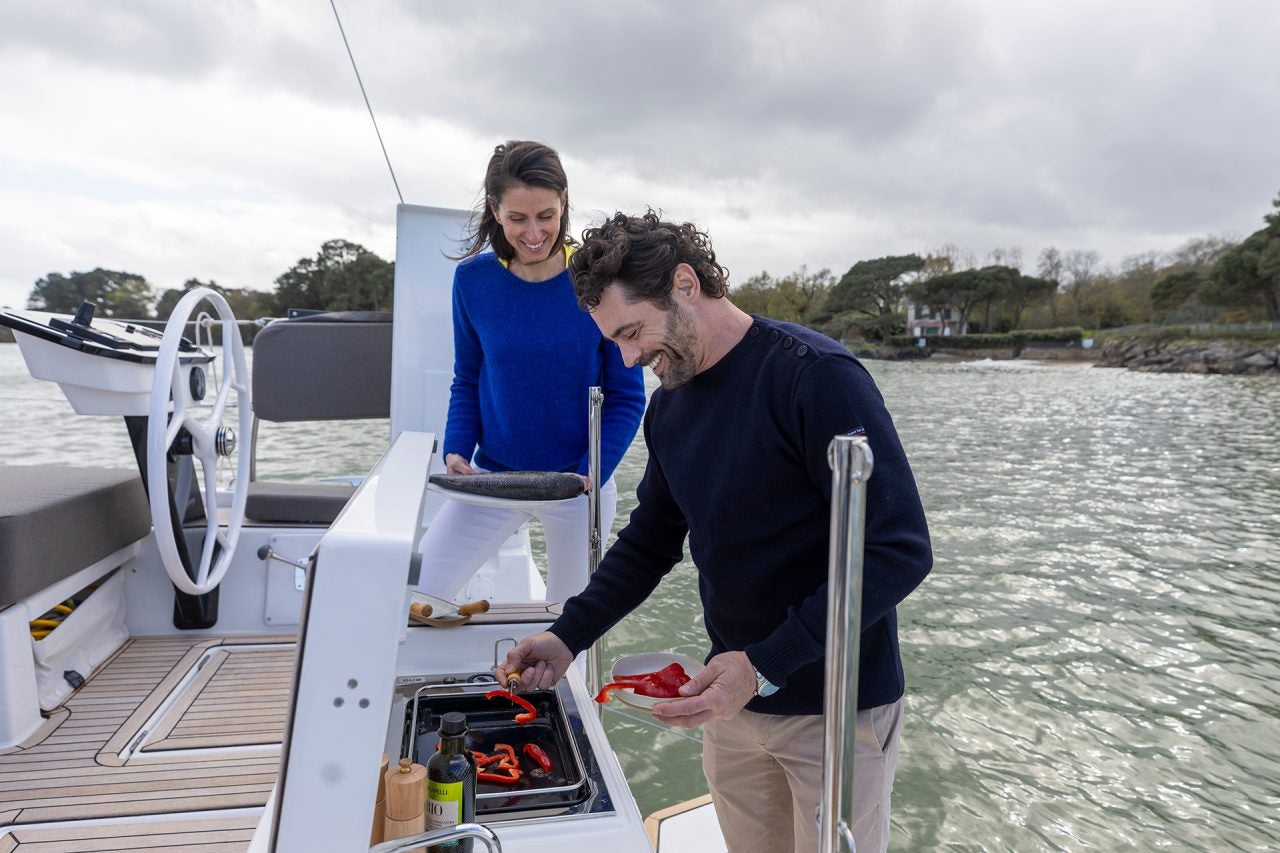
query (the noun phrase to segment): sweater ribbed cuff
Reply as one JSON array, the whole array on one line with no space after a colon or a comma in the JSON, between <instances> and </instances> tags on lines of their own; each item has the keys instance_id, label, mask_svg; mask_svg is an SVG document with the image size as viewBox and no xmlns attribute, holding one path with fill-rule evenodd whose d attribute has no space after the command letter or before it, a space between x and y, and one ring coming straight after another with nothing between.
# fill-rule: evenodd
<instances>
[{"instance_id":1,"label":"sweater ribbed cuff","mask_svg":"<svg viewBox=\"0 0 1280 853\"><path fill-rule=\"evenodd\" d=\"M785 622L774 634L759 643L751 644L744 650L754 667L772 683L780 688L786 686L787 680L792 672L816 658L803 652L806 644L803 637L793 636L799 629Z\"/></svg>"}]
</instances>

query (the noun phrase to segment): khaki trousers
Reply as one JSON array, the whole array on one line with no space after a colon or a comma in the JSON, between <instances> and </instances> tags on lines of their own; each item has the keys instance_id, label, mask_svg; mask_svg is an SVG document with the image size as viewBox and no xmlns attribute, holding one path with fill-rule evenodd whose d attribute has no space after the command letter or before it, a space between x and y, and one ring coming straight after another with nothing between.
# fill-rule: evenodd
<instances>
[{"instance_id":1,"label":"khaki trousers","mask_svg":"<svg viewBox=\"0 0 1280 853\"><path fill-rule=\"evenodd\" d=\"M817 815L822 783L823 716L767 716L743 710L732 719L712 721L704 725L703 765L728 853L817 853L819 829ZM859 853L882 853L887 850L891 793L897 761L903 700L858 712L855 732L853 833Z\"/></svg>"}]
</instances>

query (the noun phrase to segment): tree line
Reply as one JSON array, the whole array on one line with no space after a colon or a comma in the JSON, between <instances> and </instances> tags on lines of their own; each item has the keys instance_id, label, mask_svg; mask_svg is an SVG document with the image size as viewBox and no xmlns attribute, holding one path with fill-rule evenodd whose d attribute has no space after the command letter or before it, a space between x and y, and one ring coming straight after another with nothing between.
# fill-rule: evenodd
<instances>
[{"instance_id":1,"label":"tree line","mask_svg":"<svg viewBox=\"0 0 1280 853\"><path fill-rule=\"evenodd\" d=\"M1148 323L1280 321L1280 193L1259 230L1239 242L1211 236L1193 239L1168 253L1149 252L1124 258L1117 270L1102 266L1097 251L1046 248L1037 255L1034 274L1024 273L1020 248L996 249L982 261L952 244L922 255L889 256L855 262L839 279L827 268L812 273L805 267L778 279L763 271L733 288L729 297L744 310L806 325L840 339L884 340L907 332L907 302L948 312L957 330L996 332L1076 326L1098 329ZM222 292L238 319L284 316L289 309L391 311L395 265L356 243L339 239L325 242L316 256L302 258L275 279L273 291L226 287L192 278L180 287L158 291L142 275L99 268L88 272L50 273L36 282L27 301L31 309L70 314L85 300L95 305L98 316L163 321L188 289L203 286Z\"/></svg>"},{"instance_id":2,"label":"tree line","mask_svg":"<svg viewBox=\"0 0 1280 853\"><path fill-rule=\"evenodd\" d=\"M83 301L95 305L95 316L165 321L181 298L192 288L207 287L223 294L237 319L248 320L284 316L289 309L352 311L391 311L395 265L356 243L340 239L325 242L315 257L304 257L275 279L273 291L221 286L215 282L190 278L179 287L159 291L140 274L97 268L88 272L50 273L36 281L28 299L28 308L55 313L73 313Z\"/></svg>"},{"instance_id":3,"label":"tree line","mask_svg":"<svg viewBox=\"0 0 1280 853\"><path fill-rule=\"evenodd\" d=\"M995 249L983 261L951 244L924 255L889 256L855 262L838 280L828 268L811 273L806 266L780 279L761 272L732 290L732 299L744 310L807 325L840 339L884 340L907 332L907 303L949 310L955 329L994 333L1073 326L1098 329L1144 324L1280 321L1280 198L1278 194L1260 229L1239 242L1213 236L1191 239L1169 253L1148 252L1126 257L1117 269L1105 268L1097 251L1045 248L1037 256L1034 275L1024 271L1020 248Z\"/></svg>"}]
</instances>

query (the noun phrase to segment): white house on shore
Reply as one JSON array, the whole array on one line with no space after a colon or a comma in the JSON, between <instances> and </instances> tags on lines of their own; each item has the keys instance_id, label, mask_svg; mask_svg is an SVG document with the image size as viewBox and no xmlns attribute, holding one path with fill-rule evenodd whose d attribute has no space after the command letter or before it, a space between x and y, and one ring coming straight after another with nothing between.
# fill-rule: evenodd
<instances>
[{"instance_id":1,"label":"white house on shore","mask_svg":"<svg viewBox=\"0 0 1280 853\"><path fill-rule=\"evenodd\" d=\"M939 309L935 309L923 304L907 302L907 327L915 337L940 335L967 334L969 324L960 322L959 312L949 307Z\"/></svg>"}]
</instances>

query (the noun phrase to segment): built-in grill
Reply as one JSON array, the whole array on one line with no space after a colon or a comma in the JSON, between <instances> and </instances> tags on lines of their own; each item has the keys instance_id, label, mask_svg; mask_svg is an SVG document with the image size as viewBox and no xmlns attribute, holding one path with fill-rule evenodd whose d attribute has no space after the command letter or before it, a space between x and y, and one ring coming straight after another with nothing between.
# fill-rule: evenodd
<instances>
[{"instance_id":1,"label":"built-in grill","mask_svg":"<svg viewBox=\"0 0 1280 853\"><path fill-rule=\"evenodd\" d=\"M465 714L468 730L467 745L472 751L495 753L497 744L511 744L520 762L521 777L513 784L480 781L477 786L477 819L499 820L546 815L594 813L611 809L568 685L563 683L553 690L519 694L536 708L537 717L529 723L517 724L513 718L524 710L504 698L486 699L484 694L500 687L488 673L401 679L397 685L397 700L405 702L400 754L411 756L416 763L425 765L438 746L440 717L451 710ZM522 752L529 742L538 745L551 760L551 771L543 771Z\"/></svg>"}]
</instances>

